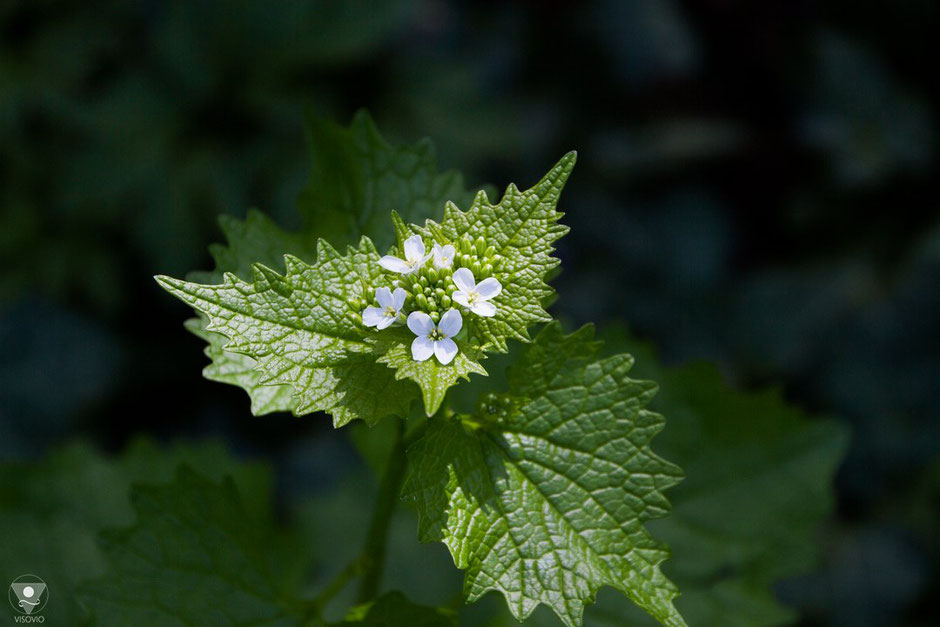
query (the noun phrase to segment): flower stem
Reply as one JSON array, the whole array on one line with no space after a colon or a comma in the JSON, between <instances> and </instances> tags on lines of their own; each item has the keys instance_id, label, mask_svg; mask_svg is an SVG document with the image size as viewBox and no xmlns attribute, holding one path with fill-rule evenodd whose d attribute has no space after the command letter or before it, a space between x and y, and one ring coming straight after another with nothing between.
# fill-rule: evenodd
<instances>
[{"instance_id":1,"label":"flower stem","mask_svg":"<svg viewBox=\"0 0 940 627\"><path fill-rule=\"evenodd\" d=\"M358 602L362 603L374 599L377 595L385 564L388 529L398 501L406 467L404 432L405 426L404 421L399 421L394 444L378 489L378 493L363 548L364 567L358 593Z\"/></svg>"}]
</instances>

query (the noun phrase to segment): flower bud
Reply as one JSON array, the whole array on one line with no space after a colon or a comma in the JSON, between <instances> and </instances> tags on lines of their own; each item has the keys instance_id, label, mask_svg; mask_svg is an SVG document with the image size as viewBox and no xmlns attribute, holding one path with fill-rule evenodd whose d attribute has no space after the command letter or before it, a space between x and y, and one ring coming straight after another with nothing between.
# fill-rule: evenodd
<instances>
[{"instance_id":1,"label":"flower bud","mask_svg":"<svg viewBox=\"0 0 940 627\"><path fill-rule=\"evenodd\" d=\"M362 320L360 314L350 311L346 313L348 319L355 324L361 324Z\"/></svg>"},{"instance_id":2,"label":"flower bud","mask_svg":"<svg viewBox=\"0 0 940 627\"><path fill-rule=\"evenodd\" d=\"M460 240L459 245L460 251L465 255L470 253L472 249L472 244L470 240L466 235Z\"/></svg>"},{"instance_id":3,"label":"flower bud","mask_svg":"<svg viewBox=\"0 0 940 627\"><path fill-rule=\"evenodd\" d=\"M421 310L427 310L428 306L428 301L426 297L423 293L418 293L415 298L416 303Z\"/></svg>"},{"instance_id":4,"label":"flower bud","mask_svg":"<svg viewBox=\"0 0 940 627\"><path fill-rule=\"evenodd\" d=\"M434 312L438 311L438 307L437 302L435 298L432 297L428 299L428 307L429 311Z\"/></svg>"},{"instance_id":5,"label":"flower bud","mask_svg":"<svg viewBox=\"0 0 940 627\"><path fill-rule=\"evenodd\" d=\"M437 298L442 298L445 294L445 290L441 288L435 288L434 293Z\"/></svg>"},{"instance_id":6,"label":"flower bud","mask_svg":"<svg viewBox=\"0 0 940 627\"><path fill-rule=\"evenodd\" d=\"M435 310L430 312L429 315L436 325L439 322L440 318L440 314L439 312Z\"/></svg>"},{"instance_id":7,"label":"flower bud","mask_svg":"<svg viewBox=\"0 0 940 627\"><path fill-rule=\"evenodd\" d=\"M491 261L494 266L494 267L498 268L502 261L503 261L503 257L497 254L492 256Z\"/></svg>"},{"instance_id":8,"label":"flower bud","mask_svg":"<svg viewBox=\"0 0 940 627\"><path fill-rule=\"evenodd\" d=\"M483 254L485 259L486 258L490 258L494 256L496 252L495 247L491 246L488 246Z\"/></svg>"},{"instance_id":9,"label":"flower bud","mask_svg":"<svg viewBox=\"0 0 940 627\"><path fill-rule=\"evenodd\" d=\"M479 262L475 260L471 263L470 267L472 274L473 272L474 277L479 277L480 275L480 270L481 270Z\"/></svg>"},{"instance_id":10,"label":"flower bud","mask_svg":"<svg viewBox=\"0 0 940 627\"><path fill-rule=\"evenodd\" d=\"M454 294L453 293L457 290L456 285L452 282L447 285L445 289L448 295Z\"/></svg>"},{"instance_id":11,"label":"flower bud","mask_svg":"<svg viewBox=\"0 0 940 627\"><path fill-rule=\"evenodd\" d=\"M439 278L438 272L434 268L430 268L427 272L427 276L430 283L434 283L438 282Z\"/></svg>"},{"instance_id":12,"label":"flower bud","mask_svg":"<svg viewBox=\"0 0 940 627\"><path fill-rule=\"evenodd\" d=\"M431 296L433 292L433 289L429 286L422 289L423 293L427 296Z\"/></svg>"},{"instance_id":13,"label":"flower bud","mask_svg":"<svg viewBox=\"0 0 940 627\"><path fill-rule=\"evenodd\" d=\"M492 264L488 263L486 263L482 268L482 276L487 277L491 276L493 272L494 269Z\"/></svg>"},{"instance_id":14,"label":"flower bud","mask_svg":"<svg viewBox=\"0 0 940 627\"><path fill-rule=\"evenodd\" d=\"M442 308L446 310L451 307L452 303L451 298L445 294L440 299L440 303Z\"/></svg>"},{"instance_id":15,"label":"flower bud","mask_svg":"<svg viewBox=\"0 0 940 627\"><path fill-rule=\"evenodd\" d=\"M421 276L419 280L420 285L423 287L428 287L429 283L429 282L426 276Z\"/></svg>"}]
</instances>

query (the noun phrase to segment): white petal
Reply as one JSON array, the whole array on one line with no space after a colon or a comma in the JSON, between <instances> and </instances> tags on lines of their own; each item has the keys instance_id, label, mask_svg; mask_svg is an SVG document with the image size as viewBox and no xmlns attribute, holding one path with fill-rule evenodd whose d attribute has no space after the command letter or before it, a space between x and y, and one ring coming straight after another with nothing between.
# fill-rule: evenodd
<instances>
[{"instance_id":1,"label":"white petal","mask_svg":"<svg viewBox=\"0 0 940 627\"><path fill-rule=\"evenodd\" d=\"M495 315L496 311L495 305L489 302L483 301L477 301L471 309L472 312L483 317L491 317Z\"/></svg>"},{"instance_id":2,"label":"white petal","mask_svg":"<svg viewBox=\"0 0 940 627\"><path fill-rule=\"evenodd\" d=\"M407 326L415 335L422 336L426 336L434 330L435 326L429 315L423 312L414 311L407 317Z\"/></svg>"},{"instance_id":3,"label":"white petal","mask_svg":"<svg viewBox=\"0 0 940 627\"><path fill-rule=\"evenodd\" d=\"M420 235L413 235L404 242L404 248L405 258L410 261L420 260L425 254L425 245Z\"/></svg>"},{"instance_id":4,"label":"white petal","mask_svg":"<svg viewBox=\"0 0 940 627\"><path fill-rule=\"evenodd\" d=\"M502 291L502 287L500 283L497 279L490 277L482 281L476 286L476 290L482 300L488 300L495 297Z\"/></svg>"},{"instance_id":5,"label":"white petal","mask_svg":"<svg viewBox=\"0 0 940 627\"><path fill-rule=\"evenodd\" d=\"M394 272L403 273L407 273L410 269L406 262L394 256L386 255L379 260L379 265L388 270Z\"/></svg>"},{"instance_id":6,"label":"white petal","mask_svg":"<svg viewBox=\"0 0 940 627\"><path fill-rule=\"evenodd\" d=\"M472 271L466 268L460 268L453 273L453 281L455 284L461 291L469 293L473 291L476 285Z\"/></svg>"},{"instance_id":7,"label":"white petal","mask_svg":"<svg viewBox=\"0 0 940 627\"><path fill-rule=\"evenodd\" d=\"M391 291L386 287L382 287L375 290L375 296L378 303L381 308L384 309L392 305L393 301Z\"/></svg>"},{"instance_id":8,"label":"white petal","mask_svg":"<svg viewBox=\"0 0 940 627\"><path fill-rule=\"evenodd\" d=\"M391 317L383 315L381 320L376 326L378 330L382 330L392 325L396 321L396 317Z\"/></svg>"},{"instance_id":9,"label":"white petal","mask_svg":"<svg viewBox=\"0 0 940 627\"><path fill-rule=\"evenodd\" d=\"M433 343L434 345L434 352L439 362L443 365L449 364L455 357L458 351L457 346L454 341L449 338L444 339Z\"/></svg>"},{"instance_id":10,"label":"white petal","mask_svg":"<svg viewBox=\"0 0 940 627\"><path fill-rule=\"evenodd\" d=\"M452 337L456 335L460 332L462 325L462 317L459 311L455 309L450 309L445 313L443 314L438 325L438 329L447 337Z\"/></svg>"},{"instance_id":11,"label":"white petal","mask_svg":"<svg viewBox=\"0 0 940 627\"><path fill-rule=\"evenodd\" d=\"M407 293L403 288L399 287L392 293L393 308L397 311L401 311L405 301Z\"/></svg>"},{"instance_id":12,"label":"white petal","mask_svg":"<svg viewBox=\"0 0 940 627\"><path fill-rule=\"evenodd\" d=\"M448 268L453 265L453 258L455 254L455 247L449 244L443 247L438 244L435 244L433 250L434 262L434 266L439 269Z\"/></svg>"},{"instance_id":13,"label":"white petal","mask_svg":"<svg viewBox=\"0 0 940 627\"><path fill-rule=\"evenodd\" d=\"M434 343L426 335L415 338L412 344L412 355L414 360L419 361L424 361L431 357L434 352Z\"/></svg>"},{"instance_id":14,"label":"white petal","mask_svg":"<svg viewBox=\"0 0 940 627\"><path fill-rule=\"evenodd\" d=\"M377 307L369 306L363 311L362 318L365 325L369 327L374 327L380 324L385 317L383 314L383 310Z\"/></svg>"},{"instance_id":15,"label":"white petal","mask_svg":"<svg viewBox=\"0 0 940 627\"><path fill-rule=\"evenodd\" d=\"M471 306L469 302L468 295L463 292L454 292L451 297L453 301L465 307L470 308Z\"/></svg>"}]
</instances>

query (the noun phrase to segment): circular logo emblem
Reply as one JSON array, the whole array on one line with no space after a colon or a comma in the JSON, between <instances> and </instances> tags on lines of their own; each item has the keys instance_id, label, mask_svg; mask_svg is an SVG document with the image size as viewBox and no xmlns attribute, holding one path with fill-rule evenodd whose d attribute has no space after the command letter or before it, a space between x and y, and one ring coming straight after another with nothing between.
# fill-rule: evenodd
<instances>
[{"instance_id":1,"label":"circular logo emblem","mask_svg":"<svg viewBox=\"0 0 940 627\"><path fill-rule=\"evenodd\" d=\"M17 577L9 586L9 600L14 609L23 614L34 614L40 612L48 600L48 590L44 581L36 575L27 574Z\"/></svg>"}]
</instances>

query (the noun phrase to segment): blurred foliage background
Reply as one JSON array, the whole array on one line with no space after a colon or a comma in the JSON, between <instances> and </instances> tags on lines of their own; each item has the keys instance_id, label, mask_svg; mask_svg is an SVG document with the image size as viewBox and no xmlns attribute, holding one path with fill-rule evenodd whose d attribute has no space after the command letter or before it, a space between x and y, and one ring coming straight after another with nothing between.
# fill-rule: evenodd
<instances>
[{"instance_id":1,"label":"blurred foliage background","mask_svg":"<svg viewBox=\"0 0 940 627\"><path fill-rule=\"evenodd\" d=\"M302 112L311 109L345 124L361 106L369 109L386 138L409 142L426 135L436 142L441 167L462 169L468 185L529 185L569 148L579 150L579 164L562 200L571 234L562 241L556 313L570 324L626 322L636 334L656 345L667 364L708 359L742 389L774 383L794 405L840 418L853 429L849 452L837 475L837 514L821 535L825 559L814 574L780 583L777 595L801 612L801 625L931 625L940 620L934 601L940 593L940 224L936 145L940 87L933 62L939 6L925 0L885 3L626 0L450 3L432 0L236 2L7 0L0 10L0 457L26 461L78 435L116 453L142 432L164 440L213 435L237 453L274 464L278 499L323 498L340 487L365 486L321 507L343 523L368 512L370 479L346 439L321 418L251 417L243 391L202 380L201 342L181 329L186 309L161 292L150 277L212 267L206 246L220 238L216 217L258 207L289 227L308 166ZM393 537L413 543L413 525ZM188 399L182 411L171 392Z\"/></svg>"}]
</instances>

